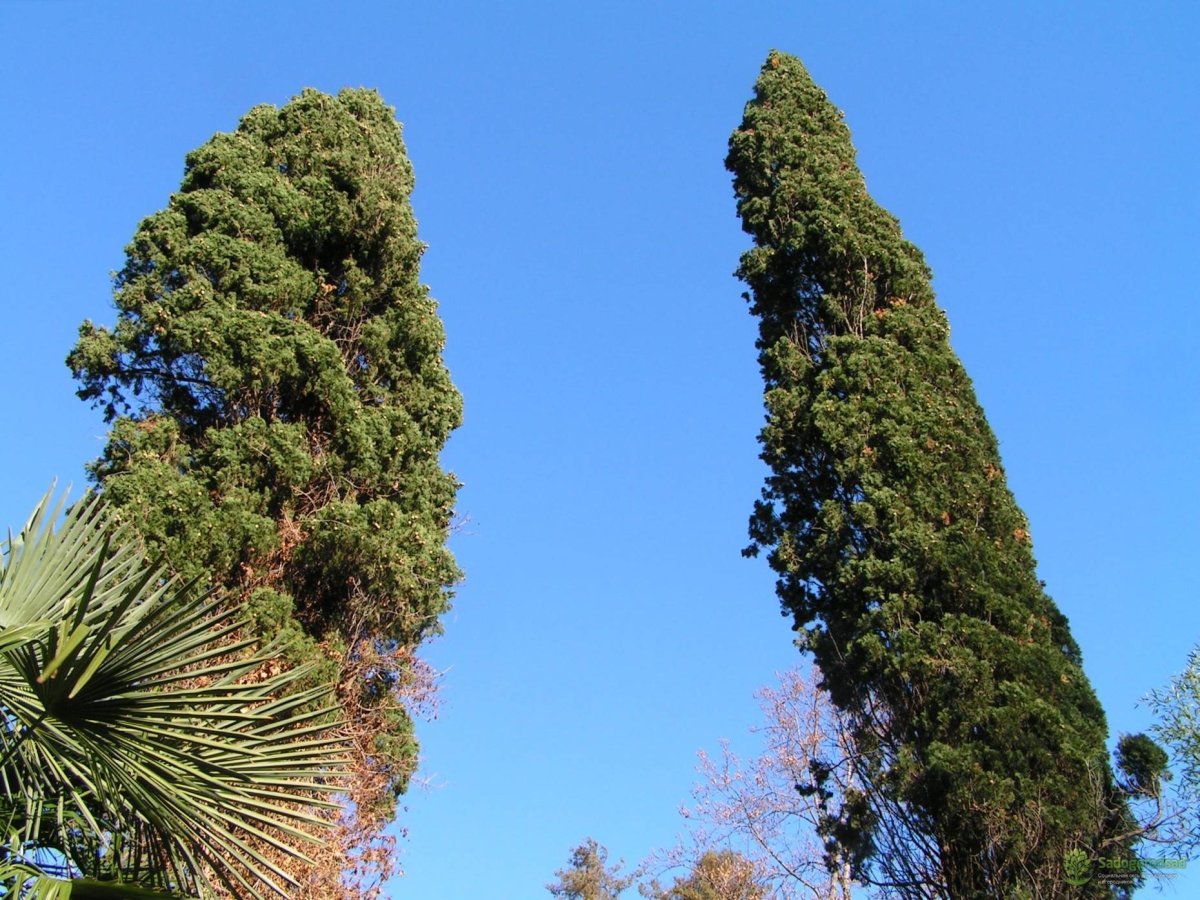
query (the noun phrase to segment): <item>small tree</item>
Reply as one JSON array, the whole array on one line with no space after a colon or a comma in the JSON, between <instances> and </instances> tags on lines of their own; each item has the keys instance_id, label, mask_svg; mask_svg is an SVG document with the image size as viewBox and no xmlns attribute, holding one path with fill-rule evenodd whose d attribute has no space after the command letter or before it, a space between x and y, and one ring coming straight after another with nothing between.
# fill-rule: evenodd
<instances>
[{"instance_id":1,"label":"small tree","mask_svg":"<svg viewBox=\"0 0 1200 900\"><path fill-rule=\"evenodd\" d=\"M1171 826L1162 837L1162 842L1179 853L1194 857L1200 845L1200 647L1189 655L1186 667L1166 688L1151 692L1147 700L1158 721L1151 730L1170 751L1169 760L1158 752L1157 745L1147 746L1143 743L1128 748L1122 757L1132 760L1130 780L1151 794L1156 804L1161 803L1164 792L1160 782L1173 776L1164 765L1169 761L1178 776L1173 790L1172 812L1178 813L1170 822Z\"/></svg>"},{"instance_id":2,"label":"small tree","mask_svg":"<svg viewBox=\"0 0 1200 900\"><path fill-rule=\"evenodd\" d=\"M641 893L652 900L768 900L768 887L761 879L755 863L733 850L706 850L696 861L690 872L685 876L678 877L670 888L664 889L654 883L641 889Z\"/></svg>"},{"instance_id":3,"label":"small tree","mask_svg":"<svg viewBox=\"0 0 1200 900\"><path fill-rule=\"evenodd\" d=\"M1096 880L1075 888L1061 877L1067 851L1128 858L1138 834L1107 759L1105 715L1081 667L1081 654L1064 617L1036 576L1028 524L1006 484L998 447L948 335L923 256L867 191L843 117L795 58L772 51L727 156L743 227L755 241L737 269L757 318L767 414L762 456L772 470L751 521L751 556L764 549L777 575L777 595L822 673L822 684L852 729L871 809L837 837L852 847L868 847L887 817L900 817L917 848L877 847L854 877L878 882L895 896L975 898L1006 896L1108 896L1111 888ZM935 871L914 876L895 864L933 856Z\"/></svg>"},{"instance_id":4,"label":"small tree","mask_svg":"<svg viewBox=\"0 0 1200 900\"><path fill-rule=\"evenodd\" d=\"M559 880L546 885L546 889L554 896L568 900L615 900L635 882L636 874L622 875L623 860L609 867L607 849L592 838L588 838L573 850L568 865L554 873Z\"/></svg>"},{"instance_id":5,"label":"small tree","mask_svg":"<svg viewBox=\"0 0 1200 900\"><path fill-rule=\"evenodd\" d=\"M211 572L228 601L245 603L256 631L281 639L285 658L336 680L346 720L353 729L355 772L341 845L346 854L312 890L317 898L378 889L391 864L390 842L382 833L416 764L417 748L405 699L429 673L414 660L414 648L436 631L459 573L446 544L458 483L439 466L438 453L461 418L461 401L442 361L443 328L418 268L422 250L409 200L414 178L393 112L372 90L345 90L335 97L308 90L282 108L256 107L231 134L219 134L187 156L183 183L164 209L140 223L116 282L117 323L112 329L85 322L67 362L81 383L80 396L102 407L112 431L92 472L114 512L174 572L187 579Z\"/></svg>"}]
</instances>

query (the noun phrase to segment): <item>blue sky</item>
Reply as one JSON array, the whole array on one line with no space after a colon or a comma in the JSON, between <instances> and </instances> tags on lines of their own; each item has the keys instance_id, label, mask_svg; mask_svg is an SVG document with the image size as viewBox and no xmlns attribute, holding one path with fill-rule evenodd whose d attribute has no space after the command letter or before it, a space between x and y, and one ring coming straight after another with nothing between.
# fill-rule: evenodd
<instances>
[{"instance_id":1,"label":"blue sky","mask_svg":"<svg viewBox=\"0 0 1200 900\"><path fill-rule=\"evenodd\" d=\"M454 547L468 576L429 659L446 672L439 719L420 727L431 790L412 793L401 821L410 829L396 898L532 898L587 834L632 862L675 839L699 749L728 736L744 748L757 711L751 693L797 659L764 562L740 558L749 510L763 476L755 439L762 417L753 323L731 274L744 247L722 158L760 65L772 46L799 55L847 116L871 190L927 255L960 352L1000 441L1011 485L1030 518L1042 577L1070 620L1114 733L1147 726L1137 699L1178 671L1200 634L1196 603L1200 507L1196 277L1200 189L1195 4L709 3L319 3L97 4L11 1L0 6L5 137L0 143L0 244L7 264L0 335L0 523L19 525L53 478L83 486L82 465L100 452L102 420L78 400L63 361L81 319L112 322L109 277L140 218L162 207L179 182L184 154L259 103L282 104L304 87L376 86L401 118L419 183L413 201L428 249L423 271L446 321L448 362L466 401L466 421L444 456L465 483ZM1195 871L1177 883L1180 897L1200 883Z\"/></svg>"}]
</instances>

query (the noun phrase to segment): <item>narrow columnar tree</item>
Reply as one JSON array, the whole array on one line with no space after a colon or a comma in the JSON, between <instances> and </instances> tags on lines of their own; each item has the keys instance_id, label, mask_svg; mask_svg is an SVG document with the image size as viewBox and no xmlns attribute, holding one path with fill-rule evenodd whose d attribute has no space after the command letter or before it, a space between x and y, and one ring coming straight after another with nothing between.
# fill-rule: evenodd
<instances>
[{"instance_id":1,"label":"narrow columnar tree","mask_svg":"<svg viewBox=\"0 0 1200 900\"><path fill-rule=\"evenodd\" d=\"M183 183L165 208L140 223L115 284L116 324L112 329L85 322L67 362L81 383L80 397L103 407L112 431L92 471L112 511L182 578L211 573L228 596L245 602L259 630L285 642L285 656L295 665L318 660L341 681L340 698L356 739L358 775L352 797L357 826L345 834L350 864L379 870L388 849L376 841L415 765L416 746L402 694L420 672L411 651L436 629L459 573L446 546L458 482L439 464L439 452L461 417L461 400L442 361L443 328L418 268L423 249L410 204L413 175L394 113L373 90L346 90L333 97L309 89L283 107L256 106L232 133L219 134L187 156Z\"/></svg>"},{"instance_id":2,"label":"narrow columnar tree","mask_svg":"<svg viewBox=\"0 0 1200 900\"><path fill-rule=\"evenodd\" d=\"M764 67L727 157L743 227L755 240L737 270L760 326L759 347L768 418L760 441L770 474L751 521L752 554L767 550L783 608L820 669L833 701L854 722L857 743L869 756L860 770L872 786L874 816L902 815L920 858L937 857L935 877L910 878L900 852L878 853L860 874L889 883L897 895L973 898L1024 896L1103 896L1110 890L1094 879L1080 888L1063 881L1061 861L1069 849L1104 856L1127 855L1133 827L1107 758L1105 715L1081 667L1080 650L1036 574L1028 524L1007 486L997 444L962 365L949 345L947 319L935 302L929 270L920 251L903 238L898 222L868 195L844 119L796 58L773 51ZM863 817L849 840L870 851L871 817Z\"/></svg>"}]
</instances>

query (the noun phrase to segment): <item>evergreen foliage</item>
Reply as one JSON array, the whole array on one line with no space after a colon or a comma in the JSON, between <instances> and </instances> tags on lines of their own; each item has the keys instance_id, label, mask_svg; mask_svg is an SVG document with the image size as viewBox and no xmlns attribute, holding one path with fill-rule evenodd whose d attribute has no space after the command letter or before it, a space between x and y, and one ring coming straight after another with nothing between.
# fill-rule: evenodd
<instances>
[{"instance_id":1,"label":"evergreen foliage","mask_svg":"<svg viewBox=\"0 0 1200 900\"><path fill-rule=\"evenodd\" d=\"M635 881L635 875L621 875L622 862L608 866L608 850L592 838L588 838L573 850L568 865L556 872L557 880L545 886L552 896L569 900L615 900Z\"/></svg>"},{"instance_id":2,"label":"evergreen foliage","mask_svg":"<svg viewBox=\"0 0 1200 900\"><path fill-rule=\"evenodd\" d=\"M1117 751L1117 767L1128 783L1130 791L1142 793L1152 796L1157 796L1161 789L1161 782L1169 777L1167 752L1145 733L1135 735L1123 735L1118 742Z\"/></svg>"},{"instance_id":3,"label":"evergreen foliage","mask_svg":"<svg viewBox=\"0 0 1200 900\"><path fill-rule=\"evenodd\" d=\"M751 520L751 555L767 550L784 612L793 618L801 647L812 652L835 704L854 721L857 742L873 759L871 803L874 814L907 816L914 847L925 841L937 862L925 885L904 885L915 870L880 853L857 874L891 881L895 894L954 898L1104 896L1109 889L1095 881L1077 889L1063 882L1061 862L1068 849L1113 856L1129 853L1130 819L1105 753L1106 723L1066 621L1036 576L1028 524L1007 486L997 444L962 365L949 345L947 319L935 302L929 270L919 250L903 238L898 222L868 195L844 119L796 58L773 51L763 69L727 156L743 227L755 241L737 269L760 327L759 347L768 421L759 440L771 472ZM832 823L827 832L863 848L874 824L864 815L851 836L843 823Z\"/></svg>"},{"instance_id":4,"label":"evergreen foliage","mask_svg":"<svg viewBox=\"0 0 1200 900\"><path fill-rule=\"evenodd\" d=\"M113 511L184 579L211 572L228 595L245 599L259 631L282 638L291 663L320 662L323 674L340 677L342 706L359 730L360 790L352 796L358 811L380 823L389 818L415 764L416 744L400 693L413 676L411 649L437 630L459 572L446 544L458 482L439 464L439 451L461 418L461 401L441 358L444 330L418 269L423 249L409 201L414 179L394 113L373 90L344 90L335 97L308 89L282 108L256 106L232 133L219 134L187 156L183 183L165 208L140 223L115 284L116 326L109 328L85 322L67 363L81 383L80 397L102 407L112 430L92 472Z\"/></svg>"}]
</instances>

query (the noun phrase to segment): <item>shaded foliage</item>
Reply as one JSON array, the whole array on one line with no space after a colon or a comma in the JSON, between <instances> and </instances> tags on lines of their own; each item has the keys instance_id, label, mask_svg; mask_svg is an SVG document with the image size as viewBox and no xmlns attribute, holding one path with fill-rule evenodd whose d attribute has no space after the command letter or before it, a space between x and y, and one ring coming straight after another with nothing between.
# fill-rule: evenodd
<instances>
[{"instance_id":1,"label":"shaded foliage","mask_svg":"<svg viewBox=\"0 0 1200 900\"><path fill-rule=\"evenodd\" d=\"M1128 856L1134 829L1105 753L1106 721L1064 617L1037 580L1028 524L1007 486L997 444L962 365L949 345L947 319L935 302L929 270L919 250L903 238L897 220L876 204L867 191L843 117L795 58L772 52L727 155L743 227L755 240L737 270L760 326L758 345L767 413L761 454L771 471L751 521L751 554L767 551L784 612L792 618L802 647L812 652L834 704L851 720L876 813L908 816L911 834L927 836L936 867L917 878L906 871L902 848L877 853L855 876L878 879L899 896L1105 895L1109 889L1098 883L1073 888L1060 877L1063 853L1079 847L1091 855ZM836 832L836 840L859 844L863 836ZM871 831L872 816L858 819L859 830Z\"/></svg>"},{"instance_id":2,"label":"shaded foliage","mask_svg":"<svg viewBox=\"0 0 1200 900\"><path fill-rule=\"evenodd\" d=\"M1118 742L1117 753L1117 767L1124 776L1131 792L1140 792L1155 797L1161 789L1161 781L1171 776L1167 769L1168 753L1151 738L1143 733L1136 735L1123 735Z\"/></svg>"},{"instance_id":3,"label":"shaded foliage","mask_svg":"<svg viewBox=\"0 0 1200 900\"><path fill-rule=\"evenodd\" d=\"M459 572L446 546L458 482L439 465L439 452L461 417L461 400L442 361L443 328L419 272L421 245L409 200L414 179L393 111L371 90L346 90L334 97L308 89L284 107L256 106L232 133L218 135L187 156L183 183L166 207L140 223L115 282L116 327L84 323L67 363L81 383L79 396L102 407L112 430L92 473L114 511L174 572L187 579L211 572L226 595L246 601L258 631L282 639L284 658L339 680L343 707L353 712L358 779L350 796L359 828L347 836L347 849L372 847L414 768L417 748L402 695L413 676L412 649L437 629Z\"/></svg>"}]
</instances>

